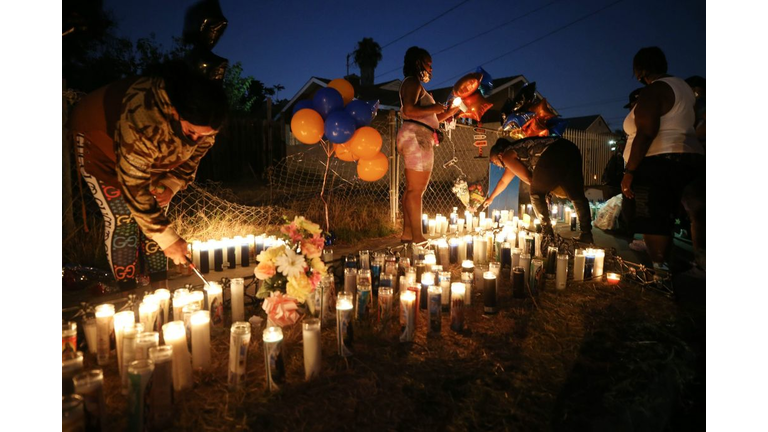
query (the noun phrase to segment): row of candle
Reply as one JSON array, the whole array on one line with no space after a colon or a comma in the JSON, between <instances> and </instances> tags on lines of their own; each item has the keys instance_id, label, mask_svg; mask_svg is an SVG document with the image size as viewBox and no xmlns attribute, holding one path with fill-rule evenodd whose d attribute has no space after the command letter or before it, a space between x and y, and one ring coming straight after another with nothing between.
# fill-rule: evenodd
<instances>
[{"instance_id":1,"label":"row of candle","mask_svg":"<svg viewBox=\"0 0 768 432\"><path fill-rule=\"evenodd\" d=\"M221 271L225 268L232 269L238 266L248 267L253 263L260 252L274 245L280 244L284 241L273 236L261 235L257 236L253 235L241 236L204 241L195 240L188 246L193 265L203 273L207 273L211 271Z\"/></svg>"}]
</instances>

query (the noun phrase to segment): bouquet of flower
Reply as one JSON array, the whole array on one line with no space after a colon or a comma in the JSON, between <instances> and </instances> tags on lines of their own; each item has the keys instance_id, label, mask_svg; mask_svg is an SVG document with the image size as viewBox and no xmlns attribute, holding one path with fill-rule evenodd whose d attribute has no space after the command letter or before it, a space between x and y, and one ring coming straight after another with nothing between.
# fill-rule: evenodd
<instances>
[{"instance_id":1,"label":"bouquet of flower","mask_svg":"<svg viewBox=\"0 0 768 432\"><path fill-rule=\"evenodd\" d=\"M455 181L452 189L453 193L457 196L464 206L467 207L469 203L470 194L469 193L467 182L461 178L460 178Z\"/></svg>"},{"instance_id":2,"label":"bouquet of flower","mask_svg":"<svg viewBox=\"0 0 768 432\"><path fill-rule=\"evenodd\" d=\"M297 303L304 303L326 273L326 268L321 257L325 242L320 226L298 215L293 221L281 227L280 231L284 241L261 252L257 257L258 264L254 271L256 278L262 281L256 297L265 299L263 307L273 322L291 323L298 319L298 314L293 312ZM293 306L285 303L293 303Z\"/></svg>"},{"instance_id":3,"label":"bouquet of flower","mask_svg":"<svg viewBox=\"0 0 768 432\"><path fill-rule=\"evenodd\" d=\"M480 207L485 200L485 195L482 184L478 182L479 183L474 183L468 186L469 194L470 194L469 201L468 210L473 213Z\"/></svg>"}]
</instances>

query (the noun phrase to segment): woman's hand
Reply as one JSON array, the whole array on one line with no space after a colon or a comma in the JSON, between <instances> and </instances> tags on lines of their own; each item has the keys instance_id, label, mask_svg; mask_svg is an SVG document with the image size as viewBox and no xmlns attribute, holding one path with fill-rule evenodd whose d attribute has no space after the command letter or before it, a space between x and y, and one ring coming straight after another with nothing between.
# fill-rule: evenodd
<instances>
[{"instance_id":1,"label":"woman's hand","mask_svg":"<svg viewBox=\"0 0 768 432\"><path fill-rule=\"evenodd\" d=\"M492 203L494 199L490 197L489 197L484 200L480 207L480 210L484 210L486 208Z\"/></svg>"},{"instance_id":2,"label":"woman's hand","mask_svg":"<svg viewBox=\"0 0 768 432\"><path fill-rule=\"evenodd\" d=\"M176 265L185 264L187 263L188 251L188 247L187 243L184 239L180 238L175 242L165 249L163 251L165 255L169 258L173 260Z\"/></svg>"},{"instance_id":3,"label":"woman's hand","mask_svg":"<svg viewBox=\"0 0 768 432\"><path fill-rule=\"evenodd\" d=\"M625 173L621 182L622 193L629 199L634 199L635 195L631 188L631 186L633 179L633 174L629 173Z\"/></svg>"},{"instance_id":4,"label":"woman's hand","mask_svg":"<svg viewBox=\"0 0 768 432\"><path fill-rule=\"evenodd\" d=\"M168 205L173 197L173 191L169 188L161 184L159 184L154 188L150 190L160 207L164 207Z\"/></svg>"}]
</instances>

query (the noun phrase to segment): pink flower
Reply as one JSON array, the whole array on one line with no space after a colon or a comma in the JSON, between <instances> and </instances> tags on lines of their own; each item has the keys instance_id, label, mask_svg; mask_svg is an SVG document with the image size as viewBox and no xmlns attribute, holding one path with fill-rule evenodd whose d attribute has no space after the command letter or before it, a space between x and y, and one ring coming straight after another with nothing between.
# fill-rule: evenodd
<instances>
[{"instance_id":1,"label":"pink flower","mask_svg":"<svg viewBox=\"0 0 768 432\"><path fill-rule=\"evenodd\" d=\"M255 276L260 280L265 280L275 275L276 271L275 266L269 262L265 261L258 264L254 271Z\"/></svg>"},{"instance_id":2,"label":"pink flower","mask_svg":"<svg viewBox=\"0 0 768 432\"><path fill-rule=\"evenodd\" d=\"M280 227L280 231L288 236L291 240L291 241L295 243L301 241L303 237L299 231L298 227L295 223L291 223Z\"/></svg>"},{"instance_id":3,"label":"pink flower","mask_svg":"<svg viewBox=\"0 0 768 432\"><path fill-rule=\"evenodd\" d=\"M321 249L317 247L311 239L301 241L301 248L302 252L306 257L311 259L316 257L320 257L321 253Z\"/></svg>"},{"instance_id":4,"label":"pink flower","mask_svg":"<svg viewBox=\"0 0 768 432\"><path fill-rule=\"evenodd\" d=\"M310 282L312 286L313 290L315 289L322 278L322 274L321 273L317 271L313 271L311 274L310 278Z\"/></svg>"},{"instance_id":5,"label":"pink flower","mask_svg":"<svg viewBox=\"0 0 768 432\"><path fill-rule=\"evenodd\" d=\"M312 243L315 247L322 251L324 248L325 242L325 238L323 238L320 234L316 234L311 238L307 240Z\"/></svg>"},{"instance_id":6,"label":"pink flower","mask_svg":"<svg viewBox=\"0 0 768 432\"><path fill-rule=\"evenodd\" d=\"M293 324L297 322L300 317L297 308L296 300L291 297L284 295L280 292L272 292L270 296L264 300L262 308L267 314L270 320L280 327Z\"/></svg>"}]
</instances>

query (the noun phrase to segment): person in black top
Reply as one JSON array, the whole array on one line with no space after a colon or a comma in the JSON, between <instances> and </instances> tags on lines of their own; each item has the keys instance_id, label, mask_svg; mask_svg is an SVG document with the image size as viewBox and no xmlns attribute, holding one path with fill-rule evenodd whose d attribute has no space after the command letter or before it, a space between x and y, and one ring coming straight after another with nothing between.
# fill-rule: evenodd
<instances>
[{"instance_id":1,"label":"person in black top","mask_svg":"<svg viewBox=\"0 0 768 432\"><path fill-rule=\"evenodd\" d=\"M531 202L540 221L543 231L547 235L554 235L546 202L546 196L558 187L562 188L569 200L573 202L578 218L581 232L575 240L592 244L593 240L590 210L584 191L584 183L581 154L577 146L572 142L560 137L528 137L516 141L500 138L491 149L489 158L490 162L500 167L505 168L505 172L492 193L483 203L483 208L488 207L516 175L524 182L530 185Z\"/></svg>"}]
</instances>

